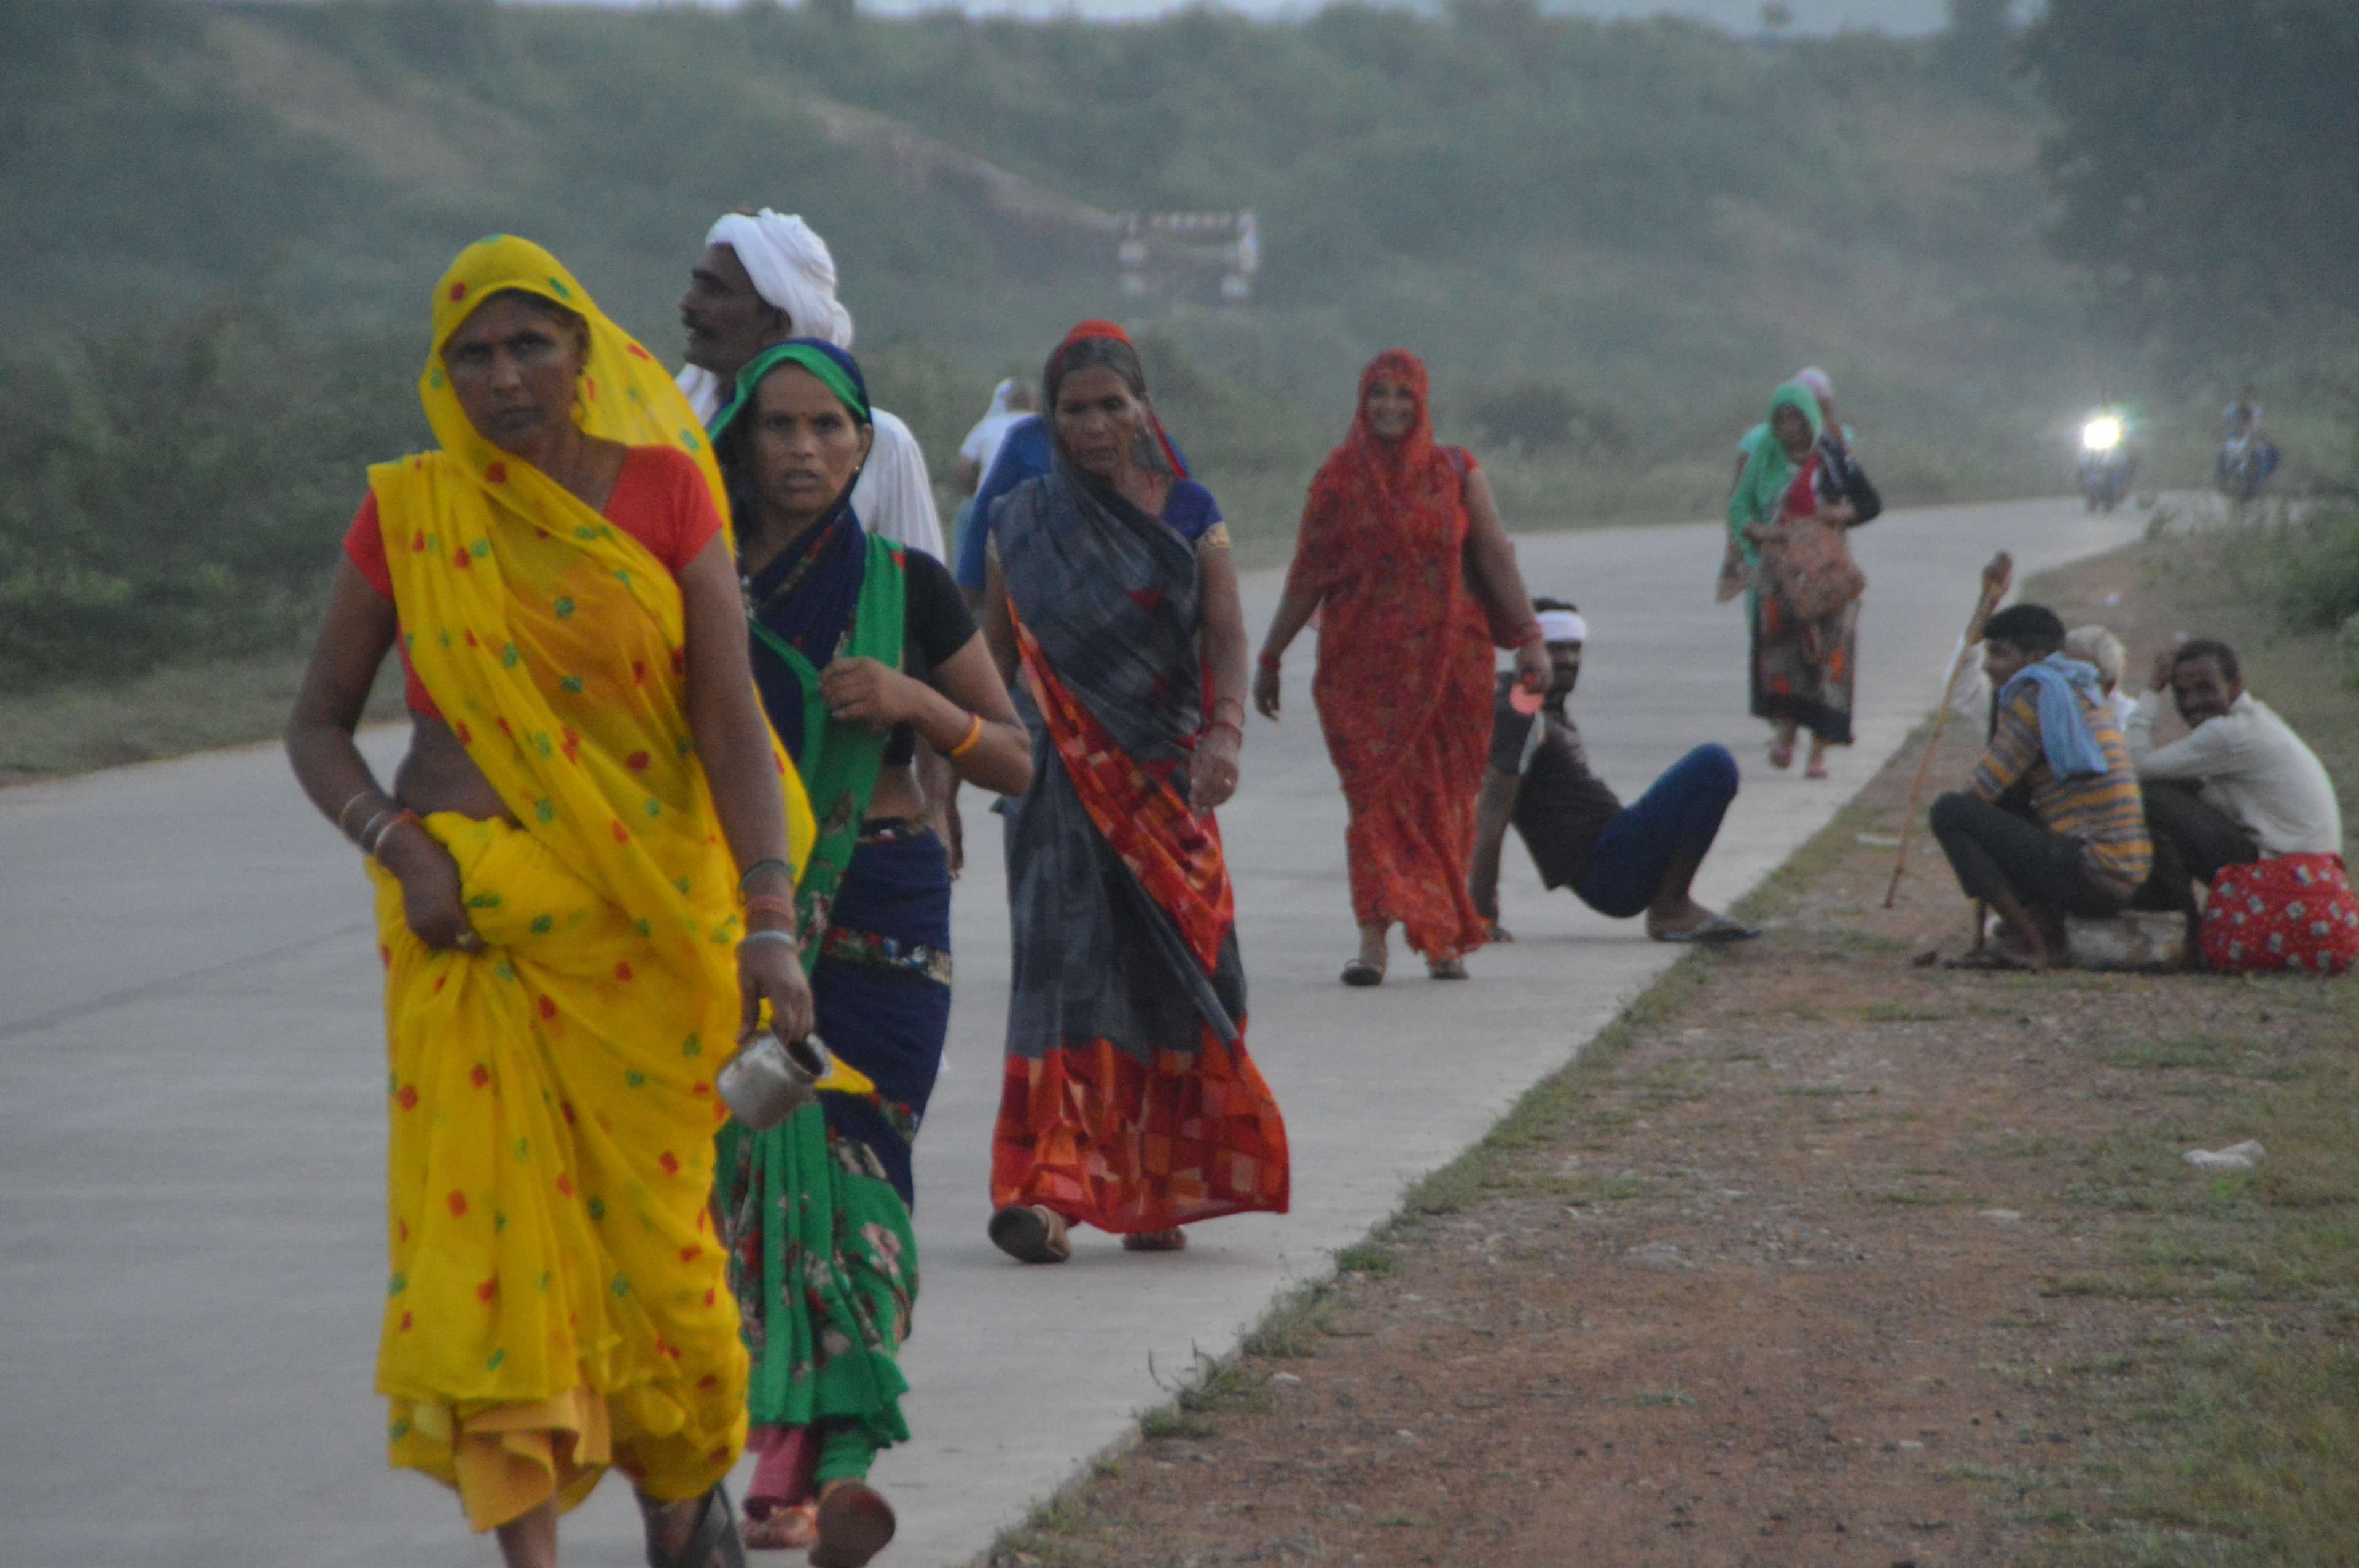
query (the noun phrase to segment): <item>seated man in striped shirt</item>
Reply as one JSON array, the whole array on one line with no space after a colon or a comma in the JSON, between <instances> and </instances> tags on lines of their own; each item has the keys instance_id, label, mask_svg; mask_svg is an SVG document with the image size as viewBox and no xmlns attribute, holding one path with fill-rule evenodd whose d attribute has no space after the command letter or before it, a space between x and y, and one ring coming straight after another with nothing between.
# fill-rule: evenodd
<instances>
[{"instance_id":1,"label":"seated man in striped shirt","mask_svg":"<svg viewBox=\"0 0 2359 1568\"><path fill-rule=\"evenodd\" d=\"M2006 922L2008 939L1977 959L1982 967L2049 968L2062 959L2065 916L2103 917L2120 913L2148 877L2151 850L2137 780L2125 738L2093 667L2062 654L2066 629L2051 610L2021 603L1992 615L1984 628L1984 666L1998 695L1995 729L1967 789L1940 796L1931 807L1930 825L1968 896L1988 903Z\"/></svg>"}]
</instances>

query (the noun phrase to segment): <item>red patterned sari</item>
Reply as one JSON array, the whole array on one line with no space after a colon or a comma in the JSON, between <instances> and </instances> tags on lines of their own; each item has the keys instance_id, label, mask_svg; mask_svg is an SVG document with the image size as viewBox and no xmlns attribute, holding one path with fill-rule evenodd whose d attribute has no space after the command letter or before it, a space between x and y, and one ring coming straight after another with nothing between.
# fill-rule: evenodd
<instances>
[{"instance_id":1,"label":"red patterned sari","mask_svg":"<svg viewBox=\"0 0 2359 1568\"><path fill-rule=\"evenodd\" d=\"M1014 966L1004 1092L994 1140L994 1206L1040 1206L1114 1233L1147 1233L1233 1213L1288 1208L1289 1173L1285 1128L1273 1097L1245 1048L1246 995L1218 827L1189 807L1189 766L1204 712L1195 549L1174 527L1085 482L1061 463L1001 502L994 525L1025 674L1016 702L1035 737L1033 785L1005 809Z\"/></svg>"},{"instance_id":2,"label":"red patterned sari","mask_svg":"<svg viewBox=\"0 0 2359 1568\"><path fill-rule=\"evenodd\" d=\"M1475 464L1470 453L1435 444L1427 408L1428 372L1415 356L1396 349L1380 355L1363 372L1360 411L1346 442L1332 452L1313 481L1288 583L1290 593L1319 600L1321 614L1313 697L1349 809L1347 849L1354 916L1361 925L1399 922L1410 946L1434 962L1456 957L1481 946L1487 928L1469 897L1467 880L1475 836L1475 810L1490 736L1495 659L1486 617L1470 584L1464 562L1471 521L1463 495ZM1408 387L1418 402L1414 427L1397 442L1377 438L1365 413L1369 391L1381 380Z\"/></svg>"}]
</instances>

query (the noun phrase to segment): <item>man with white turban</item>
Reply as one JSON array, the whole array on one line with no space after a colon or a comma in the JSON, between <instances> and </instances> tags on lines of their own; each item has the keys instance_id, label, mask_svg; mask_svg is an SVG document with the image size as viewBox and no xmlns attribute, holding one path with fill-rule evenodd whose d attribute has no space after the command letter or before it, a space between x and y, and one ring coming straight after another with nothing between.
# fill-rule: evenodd
<instances>
[{"instance_id":1,"label":"man with white turban","mask_svg":"<svg viewBox=\"0 0 2359 1568\"><path fill-rule=\"evenodd\" d=\"M757 212L733 211L713 223L679 308L687 340L686 364L677 380L701 418L709 422L730 400L738 371L769 347L797 337L821 338L848 351L853 343L853 325L849 312L836 297L837 272L826 243L801 218L765 209ZM853 508L867 531L942 559L946 551L924 456L914 435L901 419L881 408L875 408L873 449L852 493Z\"/></svg>"}]
</instances>

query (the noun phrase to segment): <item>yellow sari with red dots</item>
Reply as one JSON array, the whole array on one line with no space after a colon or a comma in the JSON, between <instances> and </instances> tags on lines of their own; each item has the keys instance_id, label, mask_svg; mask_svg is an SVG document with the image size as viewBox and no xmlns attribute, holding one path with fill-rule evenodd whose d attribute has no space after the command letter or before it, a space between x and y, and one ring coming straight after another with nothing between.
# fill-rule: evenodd
<instances>
[{"instance_id":1,"label":"yellow sari with red dots","mask_svg":"<svg viewBox=\"0 0 2359 1568\"><path fill-rule=\"evenodd\" d=\"M616 1464L655 1499L694 1498L727 1473L745 1444L746 1355L710 1207L714 1130L725 1117L712 1081L733 1050L739 1019L737 880L689 729L682 597L669 572L643 546L548 477L480 438L448 385L440 346L492 294L516 289L559 303L588 323L592 345L575 416L588 434L634 445L674 445L697 458L726 516L718 470L689 406L657 362L608 320L553 256L527 241L495 237L464 251L436 287L434 343L420 389L440 449L370 470L410 662L452 730L521 826L437 813L425 825L454 857L482 952L430 951L408 928L398 883L371 862L387 980L390 1270L375 1382L390 1402L390 1459L454 1485L476 1530L508 1522L550 1498L571 1509ZM814 827L799 779L780 754L792 855L805 862Z\"/></svg>"}]
</instances>

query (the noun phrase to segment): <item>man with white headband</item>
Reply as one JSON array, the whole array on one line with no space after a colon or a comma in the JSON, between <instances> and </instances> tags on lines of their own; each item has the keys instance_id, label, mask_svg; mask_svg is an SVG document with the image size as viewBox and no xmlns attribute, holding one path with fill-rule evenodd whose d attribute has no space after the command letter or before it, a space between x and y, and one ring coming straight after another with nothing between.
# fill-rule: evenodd
<instances>
[{"instance_id":1,"label":"man with white headband","mask_svg":"<svg viewBox=\"0 0 2359 1568\"><path fill-rule=\"evenodd\" d=\"M686 363L677 381L701 418L708 422L730 402L737 373L765 350L796 337L819 338L848 350L854 335L852 317L836 297L837 273L827 243L799 217L767 210L727 213L712 225L679 309L687 337ZM943 559L945 547L923 452L906 423L881 408L874 408L874 446L853 491L853 507L866 531Z\"/></svg>"},{"instance_id":2,"label":"man with white headband","mask_svg":"<svg viewBox=\"0 0 2359 1568\"><path fill-rule=\"evenodd\" d=\"M1568 887L1587 904L1615 919L1645 914L1647 935L1665 942L1723 943L1745 940L1759 933L1694 903L1690 889L1737 788L1737 765L1726 748L1710 743L1694 748L1627 807L1589 769L1578 732L1564 709L1576 685L1589 633L1585 620L1570 601L1541 597L1533 603L1554 673L1548 693L1537 700L1519 691L1512 675L1501 675L1495 689L1493 741L1478 808L1477 838L1469 890L1478 912L1492 924L1492 941L1513 940L1498 925L1497 884L1504 838L1511 823L1524 840L1547 888Z\"/></svg>"}]
</instances>

